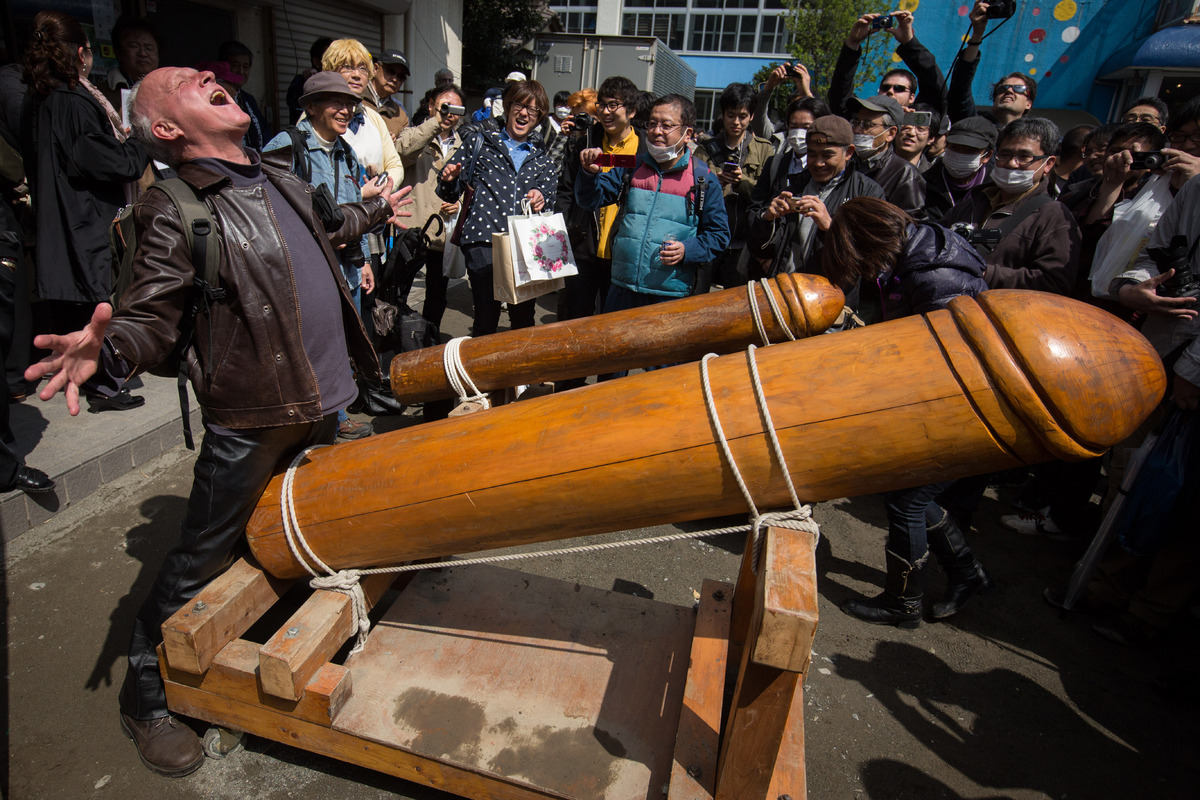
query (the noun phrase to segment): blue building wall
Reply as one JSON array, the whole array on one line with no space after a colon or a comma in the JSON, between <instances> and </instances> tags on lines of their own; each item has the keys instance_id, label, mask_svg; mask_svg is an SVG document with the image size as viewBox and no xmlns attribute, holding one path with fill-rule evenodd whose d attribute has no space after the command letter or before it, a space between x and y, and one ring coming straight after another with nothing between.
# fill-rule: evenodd
<instances>
[{"instance_id":1,"label":"blue building wall","mask_svg":"<svg viewBox=\"0 0 1200 800\"><path fill-rule=\"evenodd\" d=\"M981 46L982 59L973 88L977 105L990 106L990 85L1001 76L1018 70L1039 80L1037 107L1081 109L1103 120L1107 117L1116 87L1095 84L1100 67L1114 54L1130 49L1151 34L1158 5L1157 0L1019 0L1016 15L1001 26L991 20L988 31L996 30ZM934 53L943 70L949 67L969 30L968 13L972 4L966 0L901 0L897 7L914 12L917 38ZM722 87L735 80L747 81L769 59L687 55L682 57L697 71L697 87ZM869 48L885 47L895 62L895 39L882 32L873 34L868 41ZM860 84L860 91L872 92L877 84L873 81Z\"/></svg>"}]
</instances>

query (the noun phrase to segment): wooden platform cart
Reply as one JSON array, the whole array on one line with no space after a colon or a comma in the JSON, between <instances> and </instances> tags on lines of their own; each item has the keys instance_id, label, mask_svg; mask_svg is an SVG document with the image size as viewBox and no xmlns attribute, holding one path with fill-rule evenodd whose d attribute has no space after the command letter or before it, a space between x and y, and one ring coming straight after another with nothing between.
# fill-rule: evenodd
<instances>
[{"instance_id":1,"label":"wooden platform cart","mask_svg":"<svg viewBox=\"0 0 1200 800\"><path fill-rule=\"evenodd\" d=\"M705 580L697 608L688 608L486 565L371 577L363 582L369 604L395 598L378 617L365 648L341 664L330 662L353 633L349 598L336 592L316 591L263 645L241 638L290 586L241 560L165 624L160 659L171 711L218 725L224 738L206 743L218 751L234 731L249 733L470 798L568 798L572 800L736 800L806 798L802 688L817 622L815 539L808 533L772 528L765 535L759 570L752 570L749 542L737 586Z\"/></svg>"}]
</instances>

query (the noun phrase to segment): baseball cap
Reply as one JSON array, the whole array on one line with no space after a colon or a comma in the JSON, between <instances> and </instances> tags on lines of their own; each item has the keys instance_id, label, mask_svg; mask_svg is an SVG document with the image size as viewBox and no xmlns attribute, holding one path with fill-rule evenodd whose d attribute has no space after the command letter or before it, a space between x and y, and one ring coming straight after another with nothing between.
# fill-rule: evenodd
<instances>
[{"instance_id":1,"label":"baseball cap","mask_svg":"<svg viewBox=\"0 0 1200 800\"><path fill-rule=\"evenodd\" d=\"M987 149L993 149L997 146L998 132L994 124L982 117L972 116L953 123L950 131L947 135L947 142L974 148Z\"/></svg>"},{"instance_id":2,"label":"baseball cap","mask_svg":"<svg viewBox=\"0 0 1200 800\"><path fill-rule=\"evenodd\" d=\"M527 76L521 71L511 71L506 77L505 81L507 83L523 81L527 80Z\"/></svg>"},{"instance_id":3,"label":"baseball cap","mask_svg":"<svg viewBox=\"0 0 1200 800\"><path fill-rule=\"evenodd\" d=\"M904 115L904 110L898 101L888 95L880 95L867 99L851 98L848 109L852 112L856 112L862 107L876 113L887 113L892 120L892 124L898 127L902 122Z\"/></svg>"},{"instance_id":4,"label":"baseball cap","mask_svg":"<svg viewBox=\"0 0 1200 800\"><path fill-rule=\"evenodd\" d=\"M407 60L401 51L394 49L385 49L380 54L371 56L375 62L385 65L402 67L407 74L411 71Z\"/></svg>"},{"instance_id":5,"label":"baseball cap","mask_svg":"<svg viewBox=\"0 0 1200 800\"><path fill-rule=\"evenodd\" d=\"M823 136L826 144L845 147L853 144L853 131L849 121L837 115L826 115L816 119L808 130L807 139L810 144L821 144L813 140L815 136Z\"/></svg>"}]
</instances>

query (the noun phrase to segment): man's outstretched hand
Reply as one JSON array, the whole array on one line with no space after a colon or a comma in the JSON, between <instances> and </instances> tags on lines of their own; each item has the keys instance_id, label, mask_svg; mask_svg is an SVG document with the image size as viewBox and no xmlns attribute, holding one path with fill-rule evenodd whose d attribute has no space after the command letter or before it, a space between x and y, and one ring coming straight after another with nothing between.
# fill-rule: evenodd
<instances>
[{"instance_id":1,"label":"man's outstretched hand","mask_svg":"<svg viewBox=\"0 0 1200 800\"><path fill-rule=\"evenodd\" d=\"M65 389L68 411L73 416L80 412L79 388L96 373L105 331L112 315L112 306L107 303L100 303L94 311L91 321L83 330L64 335L39 335L34 338L34 345L39 348L51 350L52 354L29 367L24 374L26 380L37 382L53 372L53 376L38 394L40 400L47 401L61 390Z\"/></svg>"}]
</instances>

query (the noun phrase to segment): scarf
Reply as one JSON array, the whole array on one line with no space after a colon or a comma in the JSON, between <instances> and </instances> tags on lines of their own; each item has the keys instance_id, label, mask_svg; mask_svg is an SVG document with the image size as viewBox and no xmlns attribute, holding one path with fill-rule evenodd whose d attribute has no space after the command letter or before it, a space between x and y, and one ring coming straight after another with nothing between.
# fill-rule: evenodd
<instances>
[{"instance_id":1,"label":"scarf","mask_svg":"<svg viewBox=\"0 0 1200 800\"><path fill-rule=\"evenodd\" d=\"M105 112L111 125L114 137L120 142L125 142L127 137L122 127L122 119L107 99L92 83L85 78L80 78L80 84L100 105Z\"/></svg>"}]
</instances>

